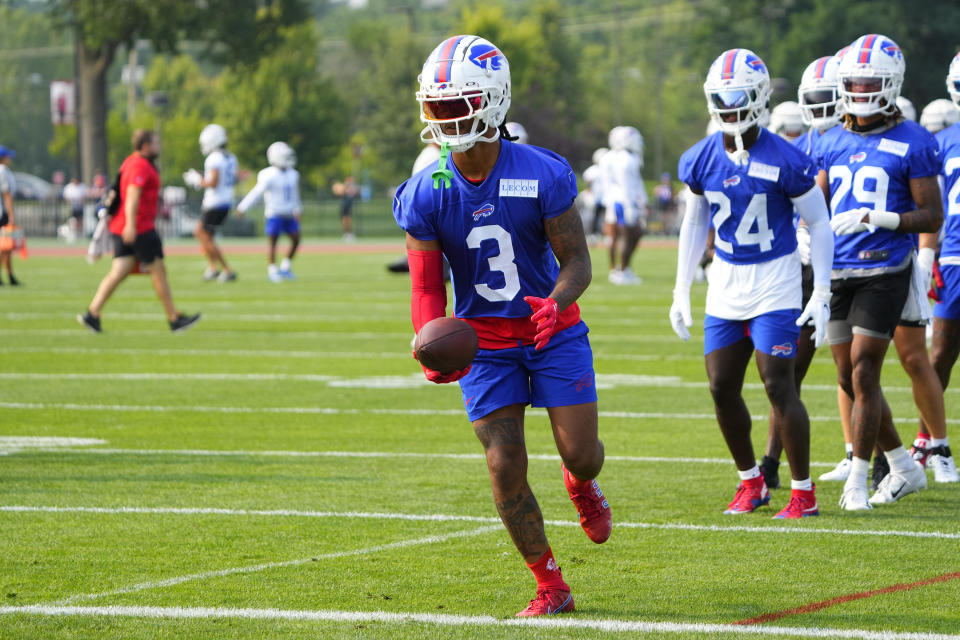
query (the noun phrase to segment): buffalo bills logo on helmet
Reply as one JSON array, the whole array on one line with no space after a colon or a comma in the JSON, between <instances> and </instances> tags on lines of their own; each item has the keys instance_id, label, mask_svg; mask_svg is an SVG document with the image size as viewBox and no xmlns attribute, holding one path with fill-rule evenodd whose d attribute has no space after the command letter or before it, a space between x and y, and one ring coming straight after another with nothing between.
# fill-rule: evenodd
<instances>
[{"instance_id":1,"label":"buffalo bills logo on helmet","mask_svg":"<svg viewBox=\"0 0 960 640\"><path fill-rule=\"evenodd\" d=\"M756 71L762 72L766 72L766 68L762 60L758 57L754 55L748 55L746 58L745 63L747 66Z\"/></svg>"},{"instance_id":2,"label":"buffalo bills logo on helmet","mask_svg":"<svg viewBox=\"0 0 960 640\"><path fill-rule=\"evenodd\" d=\"M723 187L725 188L733 186L736 186L740 184L741 179L739 175L735 175L729 178L728 178L723 181Z\"/></svg>"},{"instance_id":3,"label":"buffalo bills logo on helmet","mask_svg":"<svg viewBox=\"0 0 960 640\"><path fill-rule=\"evenodd\" d=\"M475 222L483 218L489 216L494 212L495 208L493 204L486 203L479 209L473 212L472 216Z\"/></svg>"},{"instance_id":4,"label":"buffalo bills logo on helmet","mask_svg":"<svg viewBox=\"0 0 960 640\"><path fill-rule=\"evenodd\" d=\"M497 48L490 45L483 44L479 44L471 48L469 58L471 62L484 69L499 70L504 59L502 55Z\"/></svg>"},{"instance_id":5,"label":"buffalo bills logo on helmet","mask_svg":"<svg viewBox=\"0 0 960 640\"><path fill-rule=\"evenodd\" d=\"M772 346L772 355L783 357L790 357L793 353L793 346L790 342Z\"/></svg>"},{"instance_id":6,"label":"buffalo bills logo on helmet","mask_svg":"<svg viewBox=\"0 0 960 640\"><path fill-rule=\"evenodd\" d=\"M857 163L862 162L866 159L867 155L865 151L861 151L856 153L849 156L849 164Z\"/></svg>"},{"instance_id":7,"label":"buffalo bills logo on helmet","mask_svg":"<svg viewBox=\"0 0 960 640\"><path fill-rule=\"evenodd\" d=\"M898 59L902 57L902 52L898 45L890 41L886 40L881 44L881 50L892 57Z\"/></svg>"}]
</instances>

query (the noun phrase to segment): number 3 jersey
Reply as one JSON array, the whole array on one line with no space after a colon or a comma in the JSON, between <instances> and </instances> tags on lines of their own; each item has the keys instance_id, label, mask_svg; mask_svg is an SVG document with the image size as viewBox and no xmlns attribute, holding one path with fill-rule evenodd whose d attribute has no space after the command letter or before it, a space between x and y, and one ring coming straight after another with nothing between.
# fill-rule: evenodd
<instances>
[{"instance_id":1,"label":"number 3 jersey","mask_svg":"<svg viewBox=\"0 0 960 640\"><path fill-rule=\"evenodd\" d=\"M749 150L749 160L745 166L735 164L724 148L722 132L714 133L687 150L680 158L678 176L696 193L702 193L709 204L711 225L715 231L715 248L718 259L711 268L706 307L707 314L726 319L747 319L776 310L801 308L801 267L797 249L792 197L801 196L815 187L815 169L811 159L791 143L761 128L757 140Z\"/></svg>"},{"instance_id":2,"label":"number 3 jersey","mask_svg":"<svg viewBox=\"0 0 960 640\"><path fill-rule=\"evenodd\" d=\"M454 297L454 316L461 318L488 318L505 319L499 322L475 324L482 348L502 348L532 341L535 327L528 319L533 311L523 298L527 296L548 297L555 285L560 269L545 232L544 221L562 214L571 208L577 193L576 177L567 161L551 151L530 145L519 145L502 139L499 156L490 174L482 183L475 185L461 176L450 158L446 163L452 174L449 187L441 181L436 189L431 173L439 167L436 161L398 187L394 202L394 216L399 226L419 241L438 241L450 266ZM579 309L574 303L561 314L561 327L568 327L579 322Z\"/></svg>"},{"instance_id":3,"label":"number 3 jersey","mask_svg":"<svg viewBox=\"0 0 960 640\"><path fill-rule=\"evenodd\" d=\"M829 204L831 215L863 207L871 209L902 213L917 209L910 190L910 179L935 176L940 172L941 164L936 139L921 126L911 121L904 121L880 133L864 135L852 132L840 126L829 129L818 141L814 151L814 157L819 168L827 172L831 195ZM917 244L915 235L879 228L874 233L862 232L836 237L833 268L833 278L868 275L896 269L902 266Z\"/></svg>"}]
</instances>

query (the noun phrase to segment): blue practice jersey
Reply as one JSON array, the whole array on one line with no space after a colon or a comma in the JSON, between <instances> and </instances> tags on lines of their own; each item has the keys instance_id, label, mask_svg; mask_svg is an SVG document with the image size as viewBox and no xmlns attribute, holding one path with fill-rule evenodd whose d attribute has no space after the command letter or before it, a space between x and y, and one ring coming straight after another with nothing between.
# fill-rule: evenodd
<instances>
[{"instance_id":1,"label":"blue practice jersey","mask_svg":"<svg viewBox=\"0 0 960 640\"><path fill-rule=\"evenodd\" d=\"M934 176L939 173L941 164L936 139L922 127L911 121L905 121L879 134L863 135L851 132L842 127L835 127L824 134L815 148L816 164L828 174L831 195L830 204L831 217L838 213L862 207L899 213L903 213L917 209L910 191L910 179ZM915 235L879 228L873 233L865 232L839 236L835 239L834 269L868 269L900 265L917 244Z\"/></svg>"},{"instance_id":2,"label":"blue practice jersey","mask_svg":"<svg viewBox=\"0 0 960 640\"><path fill-rule=\"evenodd\" d=\"M816 127L811 127L803 134L794 140L793 144L805 154L808 156L813 156L814 149L818 141L822 136L821 132Z\"/></svg>"},{"instance_id":3,"label":"blue practice jersey","mask_svg":"<svg viewBox=\"0 0 960 640\"><path fill-rule=\"evenodd\" d=\"M792 198L804 194L814 187L816 171L811 160L791 143L761 128L758 139L749 150L749 163L745 166L736 166L724 149L722 132L714 133L687 150L680 158L678 176L695 192L703 193L710 204L711 223L715 230L715 252L731 264L755 264L772 260L793 253L797 247Z\"/></svg>"},{"instance_id":4,"label":"blue practice jersey","mask_svg":"<svg viewBox=\"0 0 960 640\"><path fill-rule=\"evenodd\" d=\"M960 257L960 122L939 132L936 137L940 149L942 165L941 172L943 180L943 206L945 218L943 239L941 247L941 257Z\"/></svg>"},{"instance_id":5,"label":"blue practice jersey","mask_svg":"<svg viewBox=\"0 0 960 640\"><path fill-rule=\"evenodd\" d=\"M398 187L394 203L394 215L398 224L413 237L423 241L438 240L450 265L454 296L454 314L461 318L484 317L520 318L530 316L530 306L522 300L526 296L547 297L553 289L560 269L544 231L544 220L561 215L572 207L577 193L576 177L567 161L551 151L530 145L518 145L502 139L499 156L490 175L479 185L473 185L461 176L451 160L446 163L453 173L450 186L434 188L431 174L439 166L436 161Z\"/></svg>"}]
</instances>

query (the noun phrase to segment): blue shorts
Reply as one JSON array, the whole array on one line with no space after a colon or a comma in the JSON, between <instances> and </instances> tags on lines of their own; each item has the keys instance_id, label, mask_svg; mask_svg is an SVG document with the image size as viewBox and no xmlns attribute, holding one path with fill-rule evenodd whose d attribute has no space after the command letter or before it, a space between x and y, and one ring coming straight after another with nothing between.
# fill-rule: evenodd
<instances>
[{"instance_id":1,"label":"blue shorts","mask_svg":"<svg viewBox=\"0 0 960 640\"><path fill-rule=\"evenodd\" d=\"M940 271L945 285L939 290L940 298L940 302L936 303L934 310L935 317L951 320L960 318L960 265L940 265Z\"/></svg>"},{"instance_id":2,"label":"blue shorts","mask_svg":"<svg viewBox=\"0 0 960 640\"><path fill-rule=\"evenodd\" d=\"M298 219L293 216L274 216L265 219L265 235L270 236L279 236L281 233L292 234L300 232L300 224Z\"/></svg>"},{"instance_id":3,"label":"blue shorts","mask_svg":"<svg viewBox=\"0 0 960 640\"><path fill-rule=\"evenodd\" d=\"M800 315L800 309L788 309L769 312L747 320L729 320L707 315L704 321L705 344L704 355L708 354L714 350L732 345L747 337L752 340L755 350L771 355L786 358L794 358L801 328L795 324Z\"/></svg>"},{"instance_id":4,"label":"blue shorts","mask_svg":"<svg viewBox=\"0 0 960 640\"><path fill-rule=\"evenodd\" d=\"M592 352L587 335L588 329L585 323L581 322L552 337L547 346L538 352L533 345L494 350L481 349L474 360L469 374L459 381L469 421L475 421L500 408L514 404L530 404L535 407L558 407L596 402L597 396L595 385Z\"/></svg>"}]
</instances>

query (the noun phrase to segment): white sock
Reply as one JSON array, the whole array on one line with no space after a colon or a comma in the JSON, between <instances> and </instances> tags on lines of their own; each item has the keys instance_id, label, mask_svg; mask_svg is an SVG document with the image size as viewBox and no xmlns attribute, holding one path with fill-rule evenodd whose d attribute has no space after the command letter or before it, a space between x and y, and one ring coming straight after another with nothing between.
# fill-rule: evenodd
<instances>
[{"instance_id":1,"label":"white sock","mask_svg":"<svg viewBox=\"0 0 960 640\"><path fill-rule=\"evenodd\" d=\"M890 466L892 472L897 472L904 473L912 471L916 466L915 462L902 445L894 449L885 452L886 457Z\"/></svg>"},{"instance_id":2,"label":"white sock","mask_svg":"<svg viewBox=\"0 0 960 640\"><path fill-rule=\"evenodd\" d=\"M866 486L869 469L869 461L854 456L851 461L850 475L846 481L845 487L860 486Z\"/></svg>"},{"instance_id":3,"label":"white sock","mask_svg":"<svg viewBox=\"0 0 960 640\"><path fill-rule=\"evenodd\" d=\"M931 448L941 446L945 446L943 447L949 446L948 437L940 438L934 438L930 437L930 444Z\"/></svg>"},{"instance_id":4,"label":"white sock","mask_svg":"<svg viewBox=\"0 0 960 640\"><path fill-rule=\"evenodd\" d=\"M845 451L847 455L848 458L852 456L853 448L853 443L851 442L846 442L845 445Z\"/></svg>"},{"instance_id":5,"label":"white sock","mask_svg":"<svg viewBox=\"0 0 960 640\"><path fill-rule=\"evenodd\" d=\"M277 273L278 271L276 264L269 264L268 267L268 274L272 275Z\"/></svg>"},{"instance_id":6,"label":"white sock","mask_svg":"<svg viewBox=\"0 0 960 640\"><path fill-rule=\"evenodd\" d=\"M803 480L791 480L791 490L799 490L810 491L813 487L811 479L809 477Z\"/></svg>"},{"instance_id":7,"label":"white sock","mask_svg":"<svg viewBox=\"0 0 960 640\"><path fill-rule=\"evenodd\" d=\"M751 469L744 471L738 470L738 474L741 480L748 480L756 478L762 475L759 469L759 465L754 465Z\"/></svg>"},{"instance_id":8,"label":"white sock","mask_svg":"<svg viewBox=\"0 0 960 640\"><path fill-rule=\"evenodd\" d=\"M289 271L291 267L291 260L288 258L284 258L281 263L280 271Z\"/></svg>"}]
</instances>

